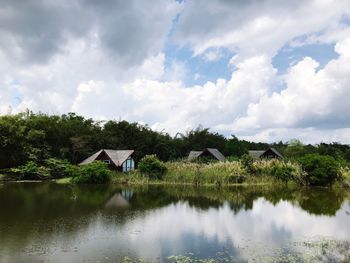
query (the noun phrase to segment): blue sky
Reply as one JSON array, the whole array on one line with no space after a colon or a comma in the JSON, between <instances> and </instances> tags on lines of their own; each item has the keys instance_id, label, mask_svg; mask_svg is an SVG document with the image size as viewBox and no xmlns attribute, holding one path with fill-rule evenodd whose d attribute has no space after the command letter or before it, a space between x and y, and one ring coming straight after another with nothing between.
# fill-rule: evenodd
<instances>
[{"instance_id":1,"label":"blue sky","mask_svg":"<svg viewBox=\"0 0 350 263\"><path fill-rule=\"evenodd\" d=\"M279 2L274 0L246 1L155 0L140 2L135 0L125 1L114 0L108 1L77 0L74 4L66 1L12 1L4 0L0 6L0 95L0 114L14 114L27 109L50 113L61 114L72 111L85 116L100 119L124 119L135 122L146 123L153 129L175 134L202 126L226 135L237 134L240 138L257 141L286 141L295 138L308 142L333 141L350 142L350 112L348 104L350 97L350 2L346 0L328 0Z\"/></svg>"},{"instance_id":2,"label":"blue sky","mask_svg":"<svg viewBox=\"0 0 350 263\"><path fill-rule=\"evenodd\" d=\"M305 45L298 47L291 47L288 45L280 50L273 58L272 62L274 66L278 71L279 74L284 74L288 69L291 65L293 65L305 57L310 57L318 61L320 65L320 68L323 68L329 61L338 57L338 54L334 50L334 45L330 44L311 44L309 45Z\"/></svg>"},{"instance_id":3,"label":"blue sky","mask_svg":"<svg viewBox=\"0 0 350 263\"><path fill-rule=\"evenodd\" d=\"M208 61L202 56L194 56L190 48L186 47L179 47L175 45L169 44L165 47L164 51L166 59L165 66L166 68L170 68L173 62L181 62L185 64L186 70L186 74L184 79L182 80L186 86L190 87L196 85L202 85L209 81L215 82L219 78L229 79L232 72L235 67L229 66L229 62L233 54L225 49L220 49L220 58L216 60L212 61Z\"/></svg>"}]
</instances>

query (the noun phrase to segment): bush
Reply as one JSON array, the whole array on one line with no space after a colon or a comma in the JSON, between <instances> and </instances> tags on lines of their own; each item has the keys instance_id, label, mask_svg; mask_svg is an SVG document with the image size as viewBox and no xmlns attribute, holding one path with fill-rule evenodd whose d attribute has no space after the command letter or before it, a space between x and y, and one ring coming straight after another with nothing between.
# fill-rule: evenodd
<instances>
[{"instance_id":1,"label":"bush","mask_svg":"<svg viewBox=\"0 0 350 263\"><path fill-rule=\"evenodd\" d=\"M274 159L268 160L261 160L254 162L253 167L256 175L269 176L282 181L286 182L290 181L294 181L300 184L306 184L305 179L305 172L303 172L301 166L296 163L288 161L288 162L280 160Z\"/></svg>"},{"instance_id":2,"label":"bush","mask_svg":"<svg viewBox=\"0 0 350 263\"><path fill-rule=\"evenodd\" d=\"M100 184L109 182L111 178L111 172L108 168L108 164L98 161L91 162L93 163L80 166L77 173L73 175L72 182L82 184Z\"/></svg>"},{"instance_id":3,"label":"bush","mask_svg":"<svg viewBox=\"0 0 350 263\"><path fill-rule=\"evenodd\" d=\"M164 163L158 159L156 155L147 155L141 159L139 163L138 168L141 173L146 175L151 179L163 179L163 178L167 171L167 169Z\"/></svg>"},{"instance_id":4,"label":"bush","mask_svg":"<svg viewBox=\"0 0 350 263\"><path fill-rule=\"evenodd\" d=\"M254 166L253 165L254 161L253 157L247 154L244 154L241 158L241 162L243 166L246 170L247 172L251 173L255 172Z\"/></svg>"},{"instance_id":5,"label":"bush","mask_svg":"<svg viewBox=\"0 0 350 263\"><path fill-rule=\"evenodd\" d=\"M10 173L14 175L16 179L23 180L37 180L50 179L50 175L49 170L45 167L39 165L32 161L28 161L25 165L19 166L20 167L10 169Z\"/></svg>"},{"instance_id":6,"label":"bush","mask_svg":"<svg viewBox=\"0 0 350 263\"><path fill-rule=\"evenodd\" d=\"M280 161L274 161L276 162L272 162L272 165L270 171L271 175L278 179L286 182L290 180L294 179L294 175L298 169L291 164Z\"/></svg>"},{"instance_id":7,"label":"bush","mask_svg":"<svg viewBox=\"0 0 350 263\"><path fill-rule=\"evenodd\" d=\"M45 166L48 170L50 174L53 178L61 178L73 176L74 170L73 165L68 162L68 161L56 159L57 158L50 158L45 161Z\"/></svg>"},{"instance_id":8,"label":"bush","mask_svg":"<svg viewBox=\"0 0 350 263\"><path fill-rule=\"evenodd\" d=\"M339 178L340 174L340 167L338 162L331 156L315 154L308 154L298 160L307 174L307 178L308 182L312 185L327 185L332 184L335 180Z\"/></svg>"},{"instance_id":9,"label":"bush","mask_svg":"<svg viewBox=\"0 0 350 263\"><path fill-rule=\"evenodd\" d=\"M350 168L348 167L342 167L340 170L340 174L341 180L343 184L343 186L348 187L346 188L350 188Z\"/></svg>"}]
</instances>

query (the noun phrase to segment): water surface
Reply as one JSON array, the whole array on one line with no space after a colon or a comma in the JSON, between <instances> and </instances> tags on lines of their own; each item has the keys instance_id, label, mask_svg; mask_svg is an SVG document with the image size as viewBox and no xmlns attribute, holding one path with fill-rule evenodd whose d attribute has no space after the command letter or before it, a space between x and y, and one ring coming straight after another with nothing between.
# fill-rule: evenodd
<instances>
[{"instance_id":1,"label":"water surface","mask_svg":"<svg viewBox=\"0 0 350 263\"><path fill-rule=\"evenodd\" d=\"M207 188L177 187L148 187L128 188L116 186L78 186L43 183L12 183L0 185L0 262L122 262L126 257L151 262L174 262L173 256L178 256L184 259L212 259L216 261L243 262L313 262L325 261L342 262L350 259L350 219L349 192L322 188L295 189L259 187Z\"/></svg>"}]
</instances>

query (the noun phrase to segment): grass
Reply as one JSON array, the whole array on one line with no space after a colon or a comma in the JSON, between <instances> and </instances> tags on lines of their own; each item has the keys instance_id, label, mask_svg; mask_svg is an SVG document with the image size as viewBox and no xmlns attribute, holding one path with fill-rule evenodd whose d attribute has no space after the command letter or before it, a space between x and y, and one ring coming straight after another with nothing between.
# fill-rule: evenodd
<instances>
[{"instance_id":1,"label":"grass","mask_svg":"<svg viewBox=\"0 0 350 263\"><path fill-rule=\"evenodd\" d=\"M342 182L342 185L347 188L350 188L350 168L346 167L342 167L340 170Z\"/></svg>"},{"instance_id":2,"label":"grass","mask_svg":"<svg viewBox=\"0 0 350 263\"><path fill-rule=\"evenodd\" d=\"M245 180L248 175L245 170L239 162L218 162L206 164L191 163L181 162L169 162L166 164L168 171L164 178L164 181L169 182L177 182L185 184L193 184L197 185L202 184L206 185L207 184L211 185L234 184L241 183Z\"/></svg>"},{"instance_id":3,"label":"grass","mask_svg":"<svg viewBox=\"0 0 350 263\"><path fill-rule=\"evenodd\" d=\"M138 185L143 184L163 184L186 185L206 185L210 186L239 185L261 185L292 184L297 185L304 184L303 179L304 173L299 165L290 162L286 162L275 160L254 161L252 169L248 171L240 161L224 162L215 162L206 164L202 163L180 162L166 162L167 172L162 180L155 179L151 180L142 174L137 170L127 174L119 173L115 173L112 177L112 182L122 184Z\"/></svg>"},{"instance_id":4,"label":"grass","mask_svg":"<svg viewBox=\"0 0 350 263\"><path fill-rule=\"evenodd\" d=\"M68 178L63 178L54 180L54 182L56 182L58 184L68 184L72 183L72 178L70 177L66 177Z\"/></svg>"},{"instance_id":5,"label":"grass","mask_svg":"<svg viewBox=\"0 0 350 263\"><path fill-rule=\"evenodd\" d=\"M132 171L128 173L114 172L112 174L111 182L115 184L142 185L185 185L218 186L243 185L287 185L294 186L307 185L306 174L298 163L287 161L273 159L271 160L257 160L248 164L248 165L241 161L236 160L228 162L195 163L183 161L169 162L165 163L167 172L162 179L149 179L147 175L142 174L139 170ZM340 177L333 185L333 187L350 188L350 168L341 168ZM71 177L53 180L59 184L67 184L72 183ZM7 176L0 175L0 180Z\"/></svg>"}]
</instances>

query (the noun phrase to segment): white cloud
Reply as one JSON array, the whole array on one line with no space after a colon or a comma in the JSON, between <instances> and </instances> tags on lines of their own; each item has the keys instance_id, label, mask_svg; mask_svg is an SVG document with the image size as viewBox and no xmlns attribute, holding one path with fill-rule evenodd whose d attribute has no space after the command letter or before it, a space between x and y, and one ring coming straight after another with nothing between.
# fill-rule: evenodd
<instances>
[{"instance_id":1,"label":"white cloud","mask_svg":"<svg viewBox=\"0 0 350 263\"><path fill-rule=\"evenodd\" d=\"M204 56L205 60L210 61L208 62L215 61L216 61L220 59L223 55L221 50L220 49L216 49L214 50L210 50L206 52L205 52Z\"/></svg>"},{"instance_id":2,"label":"white cloud","mask_svg":"<svg viewBox=\"0 0 350 263\"><path fill-rule=\"evenodd\" d=\"M350 143L348 133L350 117L348 102L350 98L350 28L344 20L349 14L350 2L345 0L331 1L291 1L286 4L274 0L254 1L212 1L200 6L196 0L182 2L157 0L153 2L142 3L118 1L101 2L82 0L73 4L69 2L48 2L42 5L29 1L23 4L6 0L0 10L1 33L0 45L0 114L8 113L10 104L14 113L28 108L51 113L62 113L73 111L88 116L102 119L111 118L147 123L155 129L174 133L196 127L200 124L228 135L232 133L244 138L269 141L299 137L309 142L324 140L339 140ZM164 46L167 41L174 41L191 49L203 58L202 63L219 60L225 47L236 54L229 62L234 66L231 78L214 80L201 85L186 87L183 81L190 72L185 58L175 58L170 62ZM278 76L271 62L274 55L285 45L292 49L296 45L327 43L333 45L339 57L330 61L324 68L320 68L316 58L305 57L291 65L284 76ZM199 79L204 75L195 68L194 80ZM173 22L178 12L182 12L174 28ZM81 17L81 25L76 25L76 16ZM275 86L285 86L281 92ZM52 10L54 4L55 13L48 17Z\"/></svg>"},{"instance_id":3,"label":"white cloud","mask_svg":"<svg viewBox=\"0 0 350 263\"><path fill-rule=\"evenodd\" d=\"M288 3L274 0L250 1L211 1L204 6L199 4L200 0L193 0L188 2L181 16L178 28L176 32L176 41L182 45L190 45L197 55L204 53L207 49L225 47L231 49L231 51L239 53L239 58L243 60L248 57L263 54L270 56L275 55L277 51L287 43L298 37L320 32L328 29L337 27L339 29L343 17L350 14L350 2L346 0L308 1L289 1ZM339 38L333 41L339 41Z\"/></svg>"},{"instance_id":4,"label":"white cloud","mask_svg":"<svg viewBox=\"0 0 350 263\"><path fill-rule=\"evenodd\" d=\"M262 56L249 59L237 65L237 71L234 72L230 81L219 79L216 83L208 82L204 85L187 88L178 83L171 82L167 83L140 79L124 86L124 90L127 96L129 103L134 105L134 109L129 112L129 117L136 120L138 119L142 120L147 119L150 123L159 122L157 126L167 130L174 134L178 131L183 131L201 124L206 127L213 127L218 123L222 123L245 114L249 103L258 102L260 97L267 93L269 86L274 78L275 71L266 57Z\"/></svg>"},{"instance_id":5,"label":"white cloud","mask_svg":"<svg viewBox=\"0 0 350 263\"><path fill-rule=\"evenodd\" d=\"M322 69L318 70L319 64L311 58L307 57L290 68L289 72L285 76L286 89L268 96L262 96L258 103L252 104L249 107L246 116L236 120L232 126L238 129L266 129L297 128L342 129L347 127L350 117L348 101L350 97L350 37L336 44L335 49L339 54L339 58L332 60Z\"/></svg>"}]
</instances>

